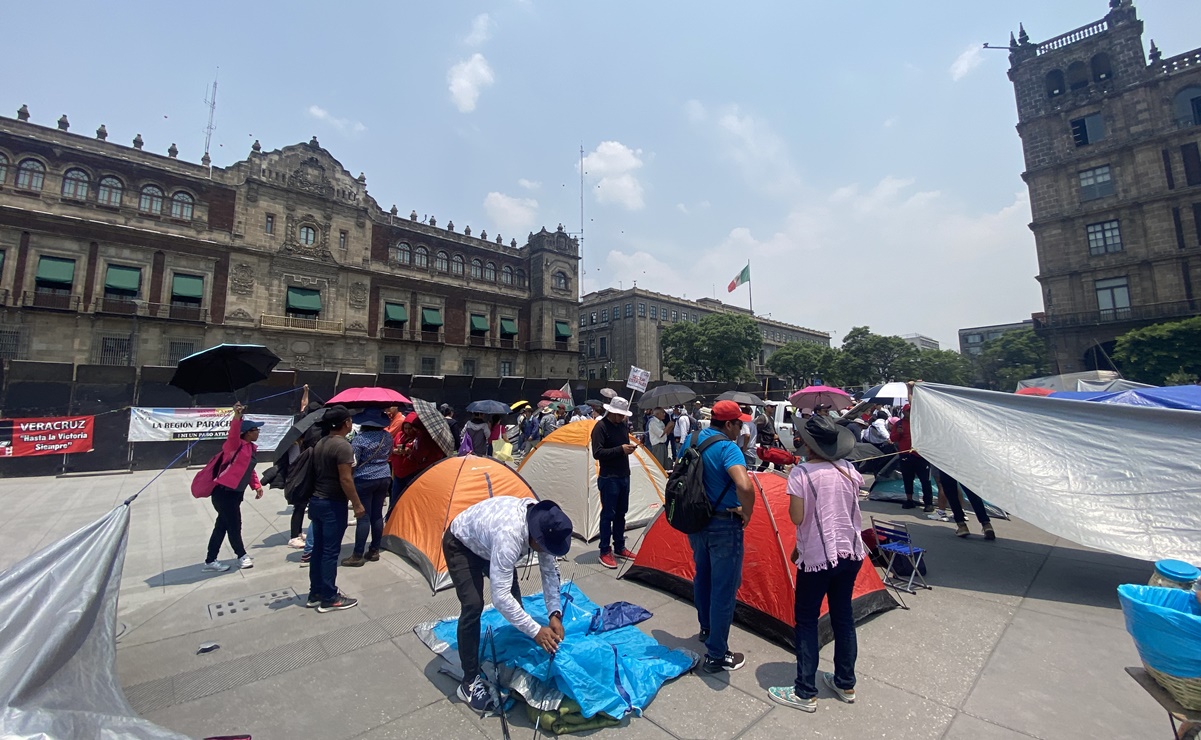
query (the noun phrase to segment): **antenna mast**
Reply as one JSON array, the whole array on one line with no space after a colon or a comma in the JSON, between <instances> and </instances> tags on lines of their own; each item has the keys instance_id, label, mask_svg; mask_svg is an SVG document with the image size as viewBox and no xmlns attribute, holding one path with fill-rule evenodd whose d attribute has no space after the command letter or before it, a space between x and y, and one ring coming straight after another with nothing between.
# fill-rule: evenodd
<instances>
[{"instance_id":1,"label":"antenna mast","mask_svg":"<svg viewBox=\"0 0 1201 740\"><path fill-rule=\"evenodd\" d=\"M205 134L204 153L205 159L209 160L208 164L211 177L211 161L210 150L212 134L215 129L214 123L217 100L217 75L219 75L219 66L212 85L211 93L207 93L204 102L209 109L207 125L205 128Z\"/></svg>"},{"instance_id":2,"label":"antenna mast","mask_svg":"<svg viewBox=\"0 0 1201 740\"><path fill-rule=\"evenodd\" d=\"M583 264L584 216L584 149L581 142L579 151L580 157L580 227L578 245L579 243L581 272L584 273Z\"/></svg>"}]
</instances>

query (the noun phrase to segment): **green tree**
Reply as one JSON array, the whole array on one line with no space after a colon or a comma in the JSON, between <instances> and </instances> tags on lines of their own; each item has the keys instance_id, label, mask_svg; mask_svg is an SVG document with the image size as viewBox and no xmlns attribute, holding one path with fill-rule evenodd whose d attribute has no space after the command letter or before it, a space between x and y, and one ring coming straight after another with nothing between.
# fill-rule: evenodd
<instances>
[{"instance_id":1,"label":"green tree","mask_svg":"<svg viewBox=\"0 0 1201 740\"><path fill-rule=\"evenodd\" d=\"M660 338L664 364L673 377L681 380L695 378L701 381L715 381L734 382L754 379L747 363L757 358L762 345L762 338L756 322L748 316L729 313L715 313L706 316L695 324L684 322L674 324L663 330Z\"/></svg>"},{"instance_id":2,"label":"green tree","mask_svg":"<svg viewBox=\"0 0 1201 740\"><path fill-rule=\"evenodd\" d=\"M1018 381L1047 374L1050 369L1046 344L1031 328L1005 333L982 344L978 362L983 381L988 389L1010 392L1016 389Z\"/></svg>"},{"instance_id":3,"label":"green tree","mask_svg":"<svg viewBox=\"0 0 1201 740\"><path fill-rule=\"evenodd\" d=\"M888 381L913 377L918 350L897 336L883 336L872 333L869 327L853 327L843 339L839 367L842 380L849 384L873 385Z\"/></svg>"},{"instance_id":4,"label":"green tree","mask_svg":"<svg viewBox=\"0 0 1201 740\"><path fill-rule=\"evenodd\" d=\"M1117 338L1114 354L1114 358L1126 376L1138 381L1158 385L1164 384L1169 376L1175 375L1174 380L1201 375L1201 316L1183 320L1156 324L1130 331Z\"/></svg>"},{"instance_id":5,"label":"green tree","mask_svg":"<svg viewBox=\"0 0 1201 740\"><path fill-rule=\"evenodd\" d=\"M767 360L767 366L774 373L798 387L806 386L813 378L820 378L825 385L838 385L841 381L837 370L840 359L840 350L808 342L789 342L773 353Z\"/></svg>"},{"instance_id":6,"label":"green tree","mask_svg":"<svg viewBox=\"0 0 1201 740\"><path fill-rule=\"evenodd\" d=\"M971 360L957 352L950 350L919 350L911 374L913 378L935 383L966 386L971 384L975 373L975 368Z\"/></svg>"}]
</instances>

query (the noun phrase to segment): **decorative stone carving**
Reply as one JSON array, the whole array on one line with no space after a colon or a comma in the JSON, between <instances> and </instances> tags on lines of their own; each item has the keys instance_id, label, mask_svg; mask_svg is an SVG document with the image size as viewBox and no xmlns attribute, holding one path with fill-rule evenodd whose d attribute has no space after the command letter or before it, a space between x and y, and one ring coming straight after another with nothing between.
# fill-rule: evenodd
<instances>
[{"instance_id":1,"label":"decorative stone carving","mask_svg":"<svg viewBox=\"0 0 1201 740\"><path fill-rule=\"evenodd\" d=\"M236 321L245 321L249 322L253 321L253 317L244 309L238 308L226 315L228 319Z\"/></svg>"},{"instance_id":2,"label":"decorative stone carving","mask_svg":"<svg viewBox=\"0 0 1201 740\"><path fill-rule=\"evenodd\" d=\"M416 222L417 220L417 215L415 210L412 210L410 214L410 221Z\"/></svg>"},{"instance_id":3,"label":"decorative stone carving","mask_svg":"<svg viewBox=\"0 0 1201 740\"><path fill-rule=\"evenodd\" d=\"M30 117L28 106L24 104L17 110L17 117L19 121L28 122Z\"/></svg>"},{"instance_id":4,"label":"decorative stone carving","mask_svg":"<svg viewBox=\"0 0 1201 740\"><path fill-rule=\"evenodd\" d=\"M351 323L347 328L351 331L362 332L366 332L366 326L362 322L356 321Z\"/></svg>"},{"instance_id":5,"label":"decorative stone carving","mask_svg":"<svg viewBox=\"0 0 1201 740\"><path fill-rule=\"evenodd\" d=\"M138 150L142 150L144 143L143 139L139 132L135 137L132 142L133 147Z\"/></svg>"},{"instance_id":6,"label":"decorative stone carving","mask_svg":"<svg viewBox=\"0 0 1201 740\"><path fill-rule=\"evenodd\" d=\"M394 204L393 204L389 212L392 217L396 217L398 213L398 209L396 205Z\"/></svg>"},{"instance_id":7,"label":"decorative stone carving","mask_svg":"<svg viewBox=\"0 0 1201 740\"><path fill-rule=\"evenodd\" d=\"M212 160L208 152L205 152L201 159L201 164L206 167L210 165Z\"/></svg>"},{"instance_id":8,"label":"decorative stone carving","mask_svg":"<svg viewBox=\"0 0 1201 740\"><path fill-rule=\"evenodd\" d=\"M310 157L289 175L287 182L288 187L324 197L332 197L335 189L330 179L326 174L325 168L316 157ZM315 139L309 145L315 145Z\"/></svg>"},{"instance_id":9,"label":"decorative stone carving","mask_svg":"<svg viewBox=\"0 0 1201 740\"><path fill-rule=\"evenodd\" d=\"M349 293L349 303L352 308L358 309L362 309L366 307L368 300L368 286L364 283L360 282L356 282L351 285Z\"/></svg>"},{"instance_id":10,"label":"decorative stone carving","mask_svg":"<svg viewBox=\"0 0 1201 740\"><path fill-rule=\"evenodd\" d=\"M503 244L503 240L502 235L498 233L495 240L496 244Z\"/></svg>"},{"instance_id":11,"label":"decorative stone carving","mask_svg":"<svg viewBox=\"0 0 1201 740\"><path fill-rule=\"evenodd\" d=\"M108 133L104 124L101 124L96 132L96 138L103 141L107 139Z\"/></svg>"},{"instance_id":12,"label":"decorative stone carving","mask_svg":"<svg viewBox=\"0 0 1201 740\"><path fill-rule=\"evenodd\" d=\"M255 275L253 267L247 263L239 263L232 269L230 277L230 289L233 293L241 295L249 295L253 293L255 282Z\"/></svg>"},{"instance_id":13,"label":"decorative stone carving","mask_svg":"<svg viewBox=\"0 0 1201 740\"><path fill-rule=\"evenodd\" d=\"M298 217L289 212L286 217L285 237L281 250L286 253L332 262L334 258L329 249L330 222L328 217L322 222L310 212ZM310 226L316 230L318 237L313 244L304 244L299 241L299 230L301 226Z\"/></svg>"},{"instance_id":14,"label":"decorative stone carving","mask_svg":"<svg viewBox=\"0 0 1201 740\"><path fill-rule=\"evenodd\" d=\"M292 353L299 355L306 355L312 351L312 343L304 340L296 340L291 342L290 349Z\"/></svg>"},{"instance_id":15,"label":"decorative stone carving","mask_svg":"<svg viewBox=\"0 0 1201 740\"><path fill-rule=\"evenodd\" d=\"M463 232L465 236L471 236L471 229L469 225L468 225L464 227L464 232Z\"/></svg>"},{"instance_id":16,"label":"decorative stone carving","mask_svg":"<svg viewBox=\"0 0 1201 740\"><path fill-rule=\"evenodd\" d=\"M446 228L448 231L453 232L454 230L454 226L453 221L448 221Z\"/></svg>"},{"instance_id":17,"label":"decorative stone carving","mask_svg":"<svg viewBox=\"0 0 1201 740\"><path fill-rule=\"evenodd\" d=\"M261 153L261 146L260 141L256 139L252 145L252 151L256 153Z\"/></svg>"},{"instance_id":18,"label":"decorative stone carving","mask_svg":"<svg viewBox=\"0 0 1201 740\"><path fill-rule=\"evenodd\" d=\"M513 248L517 248L517 243L515 239L515 238L511 240L510 246Z\"/></svg>"},{"instance_id":19,"label":"decorative stone carving","mask_svg":"<svg viewBox=\"0 0 1201 740\"><path fill-rule=\"evenodd\" d=\"M487 238L487 234L486 230L482 230L480 235L480 239L482 240L486 240Z\"/></svg>"},{"instance_id":20,"label":"decorative stone carving","mask_svg":"<svg viewBox=\"0 0 1201 740\"><path fill-rule=\"evenodd\" d=\"M68 131L70 126L67 115L63 114L57 122L58 130Z\"/></svg>"},{"instance_id":21,"label":"decorative stone carving","mask_svg":"<svg viewBox=\"0 0 1201 740\"><path fill-rule=\"evenodd\" d=\"M433 227L436 226L436 221L435 217L431 215L429 218L429 223L428 221L429 226Z\"/></svg>"},{"instance_id":22,"label":"decorative stone carving","mask_svg":"<svg viewBox=\"0 0 1201 740\"><path fill-rule=\"evenodd\" d=\"M176 158L179 151L175 143L172 143L168 150L168 156L171 158Z\"/></svg>"}]
</instances>

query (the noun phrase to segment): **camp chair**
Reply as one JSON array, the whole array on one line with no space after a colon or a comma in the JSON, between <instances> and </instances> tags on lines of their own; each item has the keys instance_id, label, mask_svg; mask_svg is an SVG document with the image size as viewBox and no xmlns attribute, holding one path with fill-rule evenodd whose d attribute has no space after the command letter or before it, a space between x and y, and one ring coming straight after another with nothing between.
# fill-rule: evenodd
<instances>
[{"instance_id":1,"label":"camp chair","mask_svg":"<svg viewBox=\"0 0 1201 740\"><path fill-rule=\"evenodd\" d=\"M920 588L933 589L926 582L919 570L925 550L914 545L907 524L888 520L877 520L871 516L872 528L878 543L878 549L889 556L885 567L884 582L898 591L903 590L911 594L916 594L914 584L915 580L919 581ZM896 572L894 566L899 555L909 562L911 571L907 580Z\"/></svg>"}]
</instances>

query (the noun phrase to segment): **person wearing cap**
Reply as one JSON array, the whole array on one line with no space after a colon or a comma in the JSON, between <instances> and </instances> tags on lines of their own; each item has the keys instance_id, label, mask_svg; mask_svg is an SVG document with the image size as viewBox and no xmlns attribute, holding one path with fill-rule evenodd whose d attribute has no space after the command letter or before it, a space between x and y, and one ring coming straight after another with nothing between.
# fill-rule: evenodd
<instances>
[{"instance_id":1,"label":"person wearing cap","mask_svg":"<svg viewBox=\"0 0 1201 740\"><path fill-rule=\"evenodd\" d=\"M680 455L693 445L699 447L710 438L720 435L724 438L705 449L702 456L704 486L715 514L704 529L688 536L695 562L694 597L700 628L700 637L707 649L703 667L709 673L737 670L745 663L745 655L728 650L729 633L734 613L736 593L741 583L743 552L743 527L750 521L754 505L754 494L744 455L735 442L750 417L733 401L723 400L713 404L709 428L692 433L682 443Z\"/></svg>"},{"instance_id":2,"label":"person wearing cap","mask_svg":"<svg viewBox=\"0 0 1201 740\"><path fill-rule=\"evenodd\" d=\"M556 503L512 496L496 496L473 504L454 518L441 541L447 569L461 607L457 630L458 651L464 676L456 695L476 712L485 712L496 707L495 699L480 672L480 618L484 607L483 578L489 578L491 602L507 621L553 656L564 637L560 596L560 576L555 558L567 555L571 544L572 522ZM549 619L546 625L541 624L522 608L520 585L514 574L518 564L532 551L537 553L543 594Z\"/></svg>"},{"instance_id":3,"label":"person wearing cap","mask_svg":"<svg viewBox=\"0 0 1201 740\"><path fill-rule=\"evenodd\" d=\"M230 566L220 562L217 558L223 540L227 538L241 569L253 568L254 563L246 551L241 535L242 522L240 509L247 484L255 491L256 499L263 497L263 490L255 469L257 441L262 423L243 418L243 405L235 404L226 440L222 446L220 462L210 500L217 513L202 570L213 572L229 571Z\"/></svg>"},{"instance_id":4,"label":"person wearing cap","mask_svg":"<svg viewBox=\"0 0 1201 740\"><path fill-rule=\"evenodd\" d=\"M794 685L768 688L771 700L807 712L816 712L819 647L818 624L823 599L828 603L829 622L834 638L833 673L823 673L823 681L843 702L855 702L857 643L852 605L853 587L867 552L861 536L862 525L858 490L864 481L853 465L844 460L856 444L852 433L826 417L815 414L799 430L807 462L794 466L788 478L789 515L796 528L796 545L790 558L797 570L795 581L795 635L797 675Z\"/></svg>"},{"instance_id":5,"label":"person wearing cap","mask_svg":"<svg viewBox=\"0 0 1201 740\"><path fill-rule=\"evenodd\" d=\"M609 569L617 569L616 557L632 559L635 555L625 547L625 516L628 510L631 478L629 457L638 448L630 439L628 420L631 416L628 399L616 397L603 405L606 415L595 423L591 435L592 454L599 466L597 482L601 503L600 526L600 564Z\"/></svg>"},{"instance_id":6,"label":"person wearing cap","mask_svg":"<svg viewBox=\"0 0 1201 740\"><path fill-rule=\"evenodd\" d=\"M353 506L356 519L365 518L366 512L356 490L353 477L354 451L346 438L353 428L353 419L345 406L337 405L328 409L321 423L329 429L328 435L320 440L314 448L312 460L314 482L312 496L309 503L309 513L313 528L313 549L310 561L310 589L305 608L314 608L320 613L353 608L358 601L339 592L336 584L338 557L348 521L347 501Z\"/></svg>"},{"instance_id":7,"label":"person wearing cap","mask_svg":"<svg viewBox=\"0 0 1201 740\"><path fill-rule=\"evenodd\" d=\"M379 561L384 524L383 513L384 503L390 492L392 478L389 461L394 445L394 437L386 431L391 421L380 409L367 409L353 417L353 422L361 427L350 444L355 456L353 477L356 490L367 514L356 519L354 548L351 556L341 561L341 565L349 567L359 567L370 561ZM370 533L371 549L365 550Z\"/></svg>"}]
</instances>

